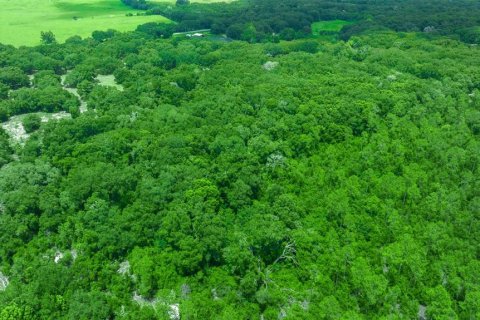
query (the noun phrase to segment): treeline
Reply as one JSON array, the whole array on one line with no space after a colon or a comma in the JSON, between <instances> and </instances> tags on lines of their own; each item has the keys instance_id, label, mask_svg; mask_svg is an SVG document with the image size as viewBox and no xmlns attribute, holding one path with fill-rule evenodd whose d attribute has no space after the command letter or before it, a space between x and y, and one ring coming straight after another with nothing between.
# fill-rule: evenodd
<instances>
[{"instance_id":1,"label":"treeline","mask_svg":"<svg viewBox=\"0 0 480 320\"><path fill-rule=\"evenodd\" d=\"M147 14L159 14L167 17L177 22L177 31L185 31L209 28L216 34L227 34L230 38L246 40L252 42L275 41L279 39L288 40L305 37L311 34L311 24L316 21L340 19L355 22L341 30L341 38L346 39L367 30L386 28L392 30L406 32L412 31L433 33L453 36L470 43L477 43L480 37L478 31L475 27L480 24L480 2L467 0L453 1L444 0L438 1L431 0L419 2L414 0L370 2L364 1L288 0L284 1L270 0L242 0L231 3L216 3L208 4L192 3L188 5L180 5L164 4L139 0L121 0L126 4L136 8L147 10Z\"/></svg>"}]
</instances>

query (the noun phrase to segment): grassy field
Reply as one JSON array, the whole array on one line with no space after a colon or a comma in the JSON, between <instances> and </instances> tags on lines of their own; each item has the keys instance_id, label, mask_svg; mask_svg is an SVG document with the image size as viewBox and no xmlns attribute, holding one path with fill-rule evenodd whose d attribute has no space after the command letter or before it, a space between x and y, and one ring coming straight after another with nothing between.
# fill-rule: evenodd
<instances>
[{"instance_id":1,"label":"grassy field","mask_svg":"<svg viewBox=\"0 0 480 320\"><path fill-rule=\"evenodd\" d=\"M137 25L148 22L169 22L166 18L159 16L135 16L139 11L134 10L122 4L120 0L0 0L0 42L17 46L24 45L35 45L40 43L40 31L51 31L55 34L57 41L62 42L72 35L79 35L83 37L90 36L93 31L98 30L115 29L121 31L126 31L135 29ZM134 16L125 16L131 12Z\"/></svg>"},{"instance_id":2,"label":"grassy field","mask_svg":"<svg viewBox=\"0 0 480 320\"><path fill-rule=\"evenodd\" d=\"M229 3L234 1L236 0L190 0L190 3L213 3L222 2ZM176 0L155 0L151 1L147 1L147 2L152 3L176 3Z\"/></svg>"},{"instance_id":3,"label":"grassy field","mask_svg":"<svg viewBox=\"0 0 480 320\"><path fill-rule=\"evenodd\" d=\"M311 27L312 31L312 34L316 36L320 35L325 32L329 33L333 33L338 32L346 25L351 24L351 22L342 20L333 20L329 21L320 21L313 23Z\"/></svg>"}]
</instances>

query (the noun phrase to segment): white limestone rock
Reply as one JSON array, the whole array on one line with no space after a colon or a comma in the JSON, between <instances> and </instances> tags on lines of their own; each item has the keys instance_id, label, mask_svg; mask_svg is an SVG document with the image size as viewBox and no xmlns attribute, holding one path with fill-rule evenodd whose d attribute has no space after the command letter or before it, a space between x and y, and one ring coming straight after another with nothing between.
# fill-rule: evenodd
<instances>
[{"instance_id":1,"label":"white limestone rock","mask_svg":"<svg viewBox=\"0 0 480 320\"><path fill-rule=\"evenodd\" d=\"M3 291L5 291L9 284L9 280L7 276L5 276L1 271L0 274L0 292Z\"/></svg>"},{"instance_id":2,"label":"white limestone rock","mask_svg":"<svg viewBox=\"0 0 480 320\"><path fill-rule=\"evenodd\" d=\"M172 320L180 320L180 313L179 304L173 304L169 305L169 309L170 308L168 312L169 318Z\"/></svg>"},{"instance_id":3,"label":"white limestone rock","mask_svg":"<svg viewBox=\"0 0 480 320\"><path fill-rule=\"evenodd\" d=\"M271 71L278 67L279 66L279 62L269 61L268 61L262 65L263 69L268 70L266 71Z\"/></svg>"},{"instance_id":4,"label":"white limestone rock","mask_svg":"<svg viewBox=\"0 0 480 320\"><path fill-rule=\"evenodd\" d=\"M128 260L124 261L125 262L120 263L119 267L117 271L117 273L124 275L129 274L130 272L130 264Z\"/></svg>"}]
</instances>

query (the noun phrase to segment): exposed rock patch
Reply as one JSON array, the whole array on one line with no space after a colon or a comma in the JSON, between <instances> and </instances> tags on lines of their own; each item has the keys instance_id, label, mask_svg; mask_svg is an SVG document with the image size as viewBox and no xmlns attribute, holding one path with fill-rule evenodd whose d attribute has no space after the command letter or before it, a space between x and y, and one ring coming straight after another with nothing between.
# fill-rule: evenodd
<instances>
[{"instance_id":1,"label":"exposed rock patch","mask_svg":"<svg viewBox=\"0 0 480 320\"><path fill-rule=\"evenodd\" d=\"M77 259L78 255L78 254L77 250L73 249L70 253L73 261L75 261Z\"/></svg>"},{"instance_id":2,"label":"exposed rock patch","mask_svg":"<svg viewBox=\"0 0 480 320\"><path fill-rule=\"evenodd\" d=\"M60 251L57 250L54 257L54 261L57 265L64 257L64 254Z\"/></svg>"},{"instance_id":3,"label":"exposed rock patch","mask_svg":"<svg viewBox=\"0 0 480 320\"><path fill-rule=\"evenodd\" d=\"M71 114L67 112L63 111L61 111L61 112L49 114L42 115L41 117L41 121L45 123L50 121L52 120L56 120L67 119L71 118Z\"/></svg>"},{"instance_id":4,"label":"exposed rock patch","mask_svg":"<svg viewBox=\"0 0 480 320\"><path fill-rule=\"evenodd\" d=\"M54 263L58 264L59 263L66 257L70 256L73 262L78 258L78 254L77 250L73 249L72 250L68 250L63 252L59 250L56 250L54 256L53 254L53 258ZM43 258L50 259L52 258L52 256L48 254L47 254L43 256L45 257Z\"/></svg>"},{"instance_id":5,"label":"exposed rock patch","mask_svg":"<svg viewBox=\"0 0 480 320\"><path fill-rule=\"evenodd\" d=\"M159 301L157 298L153 299L148 299L140 295L135 291L133 296L132 300L136 302L141 306L147 306L154 307Z\"/></svg>"},{"instance_id":6,"label":"exposed rock patch","mask_svg":"<svg viewBox=\"0 0 480 320\"><path fill-rule=\"evenodd\" d=\"M180 307L178 303L168 304L164 301L162 301L157 298L152 299L148 299L140 295L135 291L132 300L139 304L142 307L150 307L156 310L156 306L159 304L163 306L168 306L168 308L167 312L170 320L179 320L181 319L180 312Z\"/></svg>"},{"instance_id":7,"label":"exposed rock patch","mask_svg":"<svg viewBox=\"0 0 480 320\"><path fill-rule=\"evenodd\" d=\"M427 33L431 33L436 31L436 28L433 26L428 26L424 28L423 31L423 32Z\"/></svg>"},{"instance_id":8,"label":"exposed rock patch","mask_svg":"<svg viewBox=\"0 0 480 320\"><path fill-rule=\"evenodd\" d=\"M24 145L26 141L30 136L26 131L23 125L22 121L24 117L29 114L21 114L23 115L12 116L8 121L1 124L2 127L11 138L13 142L22 145ZM30 113L33 114L38 114L40 117L42 122L45 123L53 120L54 121L71 118L71 114L64 111L56 113Z\"/></svg>"},{"instance_id":9,"label":"exposed rock patch","mask_svg":"<svg viewBox=\"0 0 480 320\"><path fill-rule=\"evenodd\" d=\"M426 308L427 310L426 306L423 305L419 305L418 314L418 319L421 320L427 320L426 313Z\"/></svg>"},{"instance_id":10,"label":"exposed rock patch","mask_svg":"<svg viewBox=\"0 0 480 320\"><path fill-rule=\"evenodd\" d=\"M169 306L170 310L169 308L168 314L171 320L180 320L180 313L179 304L172 304L170 305Z\"/></svg>"},{"instance_id":11,"label":"exposed rock patch","mask_svg":"<svg viewBox=\"0 0 480 320\"><path fill-rule=\"evenodd\" d=\"M397 80L397 76L393 74L388 76L387 75L387 80L391 82L395 81Z\"/></svg>"},{"instance_id":12,"label":"exposed rock patch","mask_svg":"<svg viewBox=\"0 0 480 320\"><path fill-rule=\"evenodd\" d=\"M117 272L118 273L123 275L131 273L130 272L130 264L128 260L125 261L121 263L120 264L118 269Z\"/></svg>"},{"instance_id":13,"label":"exposed rock patch","mask_svg":"<svg viewBox=\"0 0 480 320\"><path fill-rule=\"evenodd\" d=\"M24 144L27 139L29 138L29 134L27 134L24 128L22 123L18 118L18 117L13 116L15 117L10 118L10 120L2 124L2 127L15 143Z\"/></svg>"},{"instance_id":14,"label":"exposed rock patch","mask_svg":"<svg viewBox=\"0 0 480 320\"><path fill-rule=\"evenodd\" d=\"M279 62L269 61L268 61L262 65L263 69L268 70L266 71L271 71L278 67L279 66Z\"/></svg>"},{"instance_id":15,"label":"exposed rock patch","mask_svg":"<svg viewBox=\"0 0 480 320\"><path fill-rule=\"evenodd\" d=\"M189 298L188 297L191 293L191 289L189 285L187 284L183 284L181 287L181 295L183 299Z\"/></svg>"},{"instance_id":16,"label":"exposed rock patch","mask_svg":"<svg viewBox=\"0 0 480 320\"><path fill-rule=\"evenodd\" d=\"M0 291L5 291L9 284L9 280L1 271L0 273Z\"/></svg>"}]
</instances>

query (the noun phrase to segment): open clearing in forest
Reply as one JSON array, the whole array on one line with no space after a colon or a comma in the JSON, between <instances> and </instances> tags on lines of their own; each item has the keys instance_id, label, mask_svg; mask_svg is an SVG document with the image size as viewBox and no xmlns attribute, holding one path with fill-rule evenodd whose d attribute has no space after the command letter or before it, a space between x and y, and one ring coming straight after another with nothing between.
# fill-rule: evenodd
<instances>
[{"instance_id":1,"label":"open clearing in forest","mask_svg":"<svg viewBox=\"0 0 480 320\"><path fill-rule=\"evenodd\" d=\"M43 123L45 123L54 120L71 119L71 114L64 111L59 111L61 112L54 113L36 112L13 116L7 121L0 124L0 125L9 135L14 143L18 143L23 145L30 135L25 130L23 126L23 119L28 115L33 114L38 115Z\"/></svg>"},{"instance_id":2,"label":"open clearing in forest","mask_svg":"<svg viewBox=\"0 0 480 320\"><path fill-rule=\"evenodd\" d=\"M74 35L85 37L90 36L93 31L112 29L123 31L133 30L140 24L151 22L170 22L167 18L160 16L153 16L135 15L143 12L131 9L118 0L0 0L0 43L16 45L36 45L40 43L40 31L51 31L55 34L57 41L62 42ZM126 16L130 13L134 16Z\"/></svg>"},{"instance_id":3,"label":"open clearing in forest","mask_svg":"<svg viewBox=\"0 0 480 320\"><path fill-rule=\"evenodd\" d=\"M114 75L98 75L95 79L98 81L101 86L113 87L120 91L123 91L124 89L122 85L116 83L116 81Z\"/></svg>"},{"instance_id":4,"label":"open clearing in forest","mask_svg":"<svg viewBox=\"0 0 480 320\"><path fill-rule=\"evenodd\" d=\"M329 21L320 21L313 23L311 27L313 36L318 36L322 34L323 33L336 33L340 32L343 27L352 23L352 22L341 20L333 20Z\"/></svg>"}]
</instances>

